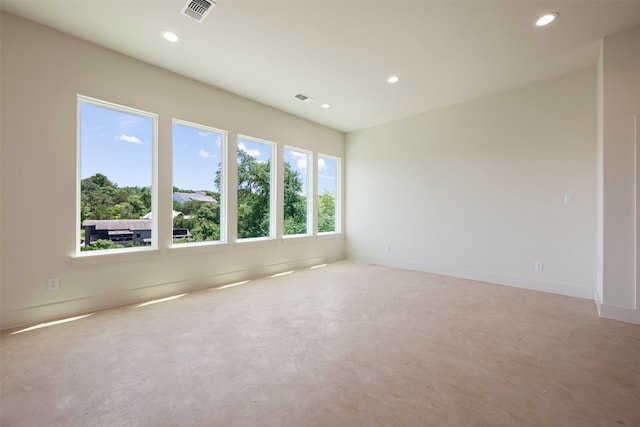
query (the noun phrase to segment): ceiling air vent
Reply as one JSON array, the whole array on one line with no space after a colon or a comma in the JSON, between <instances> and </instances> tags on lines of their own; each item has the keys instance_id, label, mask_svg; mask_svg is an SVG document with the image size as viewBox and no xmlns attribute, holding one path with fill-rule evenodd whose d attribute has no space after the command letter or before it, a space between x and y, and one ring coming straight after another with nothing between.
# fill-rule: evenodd
<instances>
[{"instance_id":1,"label":"ceiling air vent","mask_svg":"<svg viewBox=\"0 0 640 427\"><path fill-rule=\"evenodd\" d=\"M299 100L306 102L310 102L311 100L312 99L308 96L302 93L299 93L293 96Z\"/></svg>"},{"instance_id":2,"label":"ceiling air vent","mask_svg":"<svg viewBox=\"0 0 640 427\"><path fill-rule=\"evenodd\" d=\"M209 14L215 5L215 2L207 0L187 0L181 11L182 14L198 22L202 22L207 15Z\"/></svg>"}]
</instances>

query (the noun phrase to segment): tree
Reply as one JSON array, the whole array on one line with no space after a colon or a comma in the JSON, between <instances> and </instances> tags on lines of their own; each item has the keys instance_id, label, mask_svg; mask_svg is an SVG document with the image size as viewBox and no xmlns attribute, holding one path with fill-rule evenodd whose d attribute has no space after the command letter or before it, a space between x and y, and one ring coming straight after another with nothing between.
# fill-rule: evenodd
<instances>
[{"instance_id":1,"label":"tree","mask_svg":"<svg viewBox=\"0 0 640 427\"><path fill-rule=\"evenodd\" d=\"M284 162L284 169L284 235L295 234L303 234L307 232L307 198L302 194L303 184L298 171L294 170L288 162Z\"/></svg>"},{"instance_id":2,"label":"tree","mask_svg":"<svg viewBox=\"0 0 640 427\"><path fill-rule=\"evenodd\" d=\"M238 238L259 237L269 236L270 194L270 161L264 162L259 162L244 150L239 149L237 154L238 160L238 187L237 191L238 205ZM220 183L219 171L216 178L216 184Z\"/></svg>"},{"instance_id":3,"label":"tree","mask_svg":"<svg viewBox=\"0 0 640 427\"><path fill-rule=\"evenodd\" d=\"M335 202L334 195L327 191L319 197L318 214L318 232L331 232L335 231Z\"/></svg>"},{"instance_id":4,"label":"tree","mask_svg":"<svg viewBox=\"0 0 640 427\"><path fill-rule=\"evenodd\" d=\"M237 155L238 165L237 200L238 238L263 237L270 235L270 161L261 162L240 148ZM302 195L303 183L298 172L293 169L289 163L285 162L284 185L284 234L302 234L307 232L307 198ZM215 180L216 187L219 191L221 187L220 167L218 169ZM210 194L219 200L219 193Z\"/></svg>"},{"instance_id":5,"label":"tree","mask_svg":"<svg viewBox=\"0 0 640 427\"><path fill-rule=\"evenodd\" d=\"M120 187L111 181L103 174L98 173L81 181L81 221L88 219L102 220L115 219L132 219L139 218L151 211L151 187Z\"/></svg>"},{"instance_id":6,"label":"tree","mask_svg":"<svg viewBox=\"0 0 640 427\"><path fill-rule=\"evenodd\" d=\"M185 215L192 215L196 213L200 208L203 205L207 203L201 201L195 200L188 200L182 204L179 210Z\"/></svg>"},{"instance_id":7,"label":"tree","mask_svg":"<svg viewBox=\"0 0 640 427\"><path fill-rule=\"evenodd\" d=\"M87 219L111 219L112 215L112 209L115 204L113 200L117 190L116 185L109 180L105 175L98 173L91 177L81 180L81 214L82 220Z\"/></svg>"},{"instance_id":8,"label":"tree","mask_svg":"<svg viewBox=\"0 0 640 427\"><path fill-rule=\"evenodd\" d=\"M195 213L194 216L195 227L193 227L192 234L194 241L201 241L220 240L219 213L220 209L217 203L203 203Z\"/></svg>"},{"instance_id":9,"label":"tree","mask_svg":"<svg viewBox=\"0 0 640 427\"><path fill-rule=\"evenodd\" d=\"M90 245L86 245L81 248L82 251L103 250L108 249L122 249L123 246L108 240L101 239L94 242Z\"/></svg>"}]
</instances>

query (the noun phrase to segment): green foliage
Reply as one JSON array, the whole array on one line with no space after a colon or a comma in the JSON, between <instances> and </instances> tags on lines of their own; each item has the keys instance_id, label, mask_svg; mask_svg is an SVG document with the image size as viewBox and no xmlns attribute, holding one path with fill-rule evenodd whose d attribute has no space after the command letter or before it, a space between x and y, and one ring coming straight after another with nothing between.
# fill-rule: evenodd
<instances>
[{"instance_id":1,"label":"green foliage","mask_svg":"<svg viewBox=\"0 0 640 427\"><path fill-rule=\"evenodd\" d=\"M269 236L270 216L270 162L260 162L245 151L238 150L238 238L261 237ZM119 187L102 174L97 174L89 178L83 179L81 183L81 219L135 219L143 216L151 210L151 189L147 187ZM204 191L217 202L188 201L183 204L173 201L173 209L182 213L173 220L173 228L184 228L189 230L191 237L174 239L174 243L200 242L220 239L220 192ZM284 234L307 234L307 198L302 194L303 183L298 172L285 162L284 167ZM327 193L319 197L318 228L320 232L335 231L335 204L333 194ZM82 250L93 250L123 248L122 246L107 240L100 240ZM219 191L221 183L220 167L214 180ZM174 187L174 192L192 193L192 190L184 190Z\"/></svg>"},{"instance_id":2,"label":"green foliage","mask_svg":"<svg viewBox=\"0 0 640 427\"><path fill-rule=\"evenodd\" d=\"M217 202L187 201L182 204L174 200L173 203L173 210L183 213L175 218L174 217L173 224L174 228L181 228L189 230L191 237L186 238L174 238L174 243L184 243L220 240L220 193L212 191L204 190L197 191L186 189L181 189L174 186L173 189L174 193L193 193L200 192L213 198ZM219 188L220 172L220 164L216 176L216 187Z\"/></svg>"},{"instance_id":3,"label":"green foliage","mask_svg":"<svg viewBox=\"0 0 640 427\"><path fill-rule=\"evenodd\" d=\"M119 219L136 219L141 217L151 211L151 189L148 187L118 187L118 185L110 181L105 175L98 173L81 181L81 221L88 219L100 220Z\"/></svg>"},{"instance_id":4,"label":"green foliage","mask_svg":"<svg viewBox=\"0 0 640 427\"><path fill-rule=\"evenodd\" d=\"M214 241L220 239L220 229L219 225L213 222L201 222L194 228L192 233L194 241Z\"/></svg>"},{"instance_id":5,"label":"green foliage","mask_svg":"<svg viewBox=\"0 0 640 427\"><path fill-rule=\"evenodd\" d=\"M185 215L192 215L196 213L204 204L207 204L205 202L194 200L189 200L182 204L179 209L176 209L181 212Z\"/></svg>"},{"instance_id":6,"label":"green foliage","mask_svg":"<svg viewBox=\"0 0 640 427\"><path fill-rule=\"evenodd\" d=\"M176 209L184 214L176 217L173 221L174 228L185 228L189 230L191 234L191 238L182 238L174 239L174 243L182 243L220 240L220 207L218 203L212 203L197 201L188 201Z\"/></svg>"},{"instance_id":7,"label":"green foliage","mask_svg":"<svg viewBox=\"0 0 640 427\"><path fill-rule=\"evenodd\" d=\"M89 246L84 246L80 249L83 251L103 250L108 249L122 249L123 246L108 240L101 239L94 242Z\"/></svg>"},{"instance_id":8,"label":"green foliage","mask_svg":"<svg viewBox=\"0 0 640 427\"><path fill-rule=\"evenodd\" d=\"M270 194L270 161L260 162L243 150L238 150L238 186L237 190L238 210L238 238L263 237L269 236ZM215 183L220 182L219 171Z\"/></svg>"},{"instance_id":9,"label":"green foliage","mask_svg":"<svg viewBox=\"0 0 640 427\"><path fill-rule=\"evenodd\" d=\"M303 184L298 171L294 170L288 162L284 162L284 235L299 234L303 234L307 232L307 198L302 194Z\"/></svg>"},{"instance_id":10,"label":"green foliage","mask_svg":"<svg viewBox=\"0 0 640 427\"><path fill-rule=\"evenodd\" d=\"M325 193L319 196L318 215L318 232L335 232L335 199L333 194L329 192L325 192Z\"/></svg>"}]
</instances>

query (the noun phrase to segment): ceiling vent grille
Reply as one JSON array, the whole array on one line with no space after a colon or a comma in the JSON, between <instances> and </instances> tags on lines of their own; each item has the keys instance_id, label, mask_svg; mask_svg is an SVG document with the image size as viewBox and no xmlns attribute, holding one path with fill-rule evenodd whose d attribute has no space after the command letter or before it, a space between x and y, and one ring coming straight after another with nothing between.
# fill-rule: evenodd
<instances>
[{"instance_id":1,"label":"ceiling vent grille","mask_svg":"<svg viewBox=\"0 0 640 427\"><path fill-rule=\"evenodd\" d=\"M181 11L182 14L198 22L202 22L204 19L211 11L215 5L215 3L211 1L205 0L187 0Z\"/></svg>"},{"instance_id":2,"label":"ceiling vent grille","mask_svg":"<svg viewBox=\"0 0 640 427\"><path fill-rule=\"evenodd\" d=\"M312 99L308 96L302 93L299 93L293 96L296 98L304 102L310 102L311 100Z\"/></svg>"}]
</instances>

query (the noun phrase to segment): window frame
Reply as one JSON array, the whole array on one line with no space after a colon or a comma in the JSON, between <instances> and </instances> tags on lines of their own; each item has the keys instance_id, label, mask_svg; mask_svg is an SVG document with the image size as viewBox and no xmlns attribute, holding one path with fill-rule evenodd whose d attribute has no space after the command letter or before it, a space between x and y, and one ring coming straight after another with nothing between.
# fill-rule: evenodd
<instances>
[{"instance_id":1,"label":"window frame","mask_svg":"<svg viewBox=\"0 0 640 427\"><path fill-rule=\"evenodd\" d=\"M79 94L76 98L76 189L75 240L75 249L73 257L78 258L115 255L120 254L129 254L139 252L152 252L158 250L159 235L157 214L158 208L158 114L135 108ZM151 132L152 136L151 149L151 244L146 246L88 251L81 251L81 227L77 227L82 221L81 206L82 156L82 122L81 107L84 103L122 113L140 116L151 119Z\"/></svg>"},{"instance_id":2,"label":"window frame","mask_svg":"<svg viewBox=\"0 0 640 427\"><path fill-rule=\"evenodd\" d=\"M284 181L284 163L286 163L285 154L286 150L302 153L307 156L306 187L307 198L306 202L306 233L294 234L285 234L284 225L284 213L285 209L284 204L284 182L281 183L283 187L283 219L282 217L283 225L282 233L284 239L313 236L314 217L313 212L313 191L315 180L313 179L314 171L314 157L312 151L288 145L284 145L283 148L283 163L282 161L283 172L282 176Z\"/></svg>"},{"instance_id":3,"label":"window frame","mask_svg":"<svg viewBox=\"0 0 640 427\"><path fill-rule=\"evenodd\" d=\"M278 143L264 139L241 134L237 134L235 147L236 149L235 164L236 177L235 175L236 215L236 224L235 243L245 243L261 241L276 240L276 220L278 216L277 201L277 194L278 188L277 179L278 159L277 155ZM240 237L238 231L239 222L238 207L238 175L239 171L238 167L238 146L243 140L255 143L267 145L270 150L269 188L269 236L247 237Z\"/></svg>"},{"instance_id":4,"label":"window frame","mask_svg":"<svg viewBox=\"0 0 640 427\"><path fill-rule=\"evenodd\" d=\"M171 135L171 163L172 167L171 184L171 198L173 208L173 192L175 172L174 157L174 125L176 124L209 132L217 133L221 135L220 160L220 175L221 179L220 188L219 206L220 230L220 239L202 242L176 243L173 242L173 217L171 223L171 249L195 247L200 246L211 246L225 244L228 242L227 204L228 190L228 169L227 165L228 139L228 132L225 130L206 125L180 119L172 118Z\"/></svg>"},{"instance_id":5,"label":"window frame","mask_svg":"<svg viewBox=\"0 0 640 427\"><path fill-rule=\"evenodd\" d=\"M342 173L342 158L335 156L317 152L316 169L316 184L320 185L320 178L319 176L321 172L319 166L317 166L321 158L324 158L334 160L336 164L335 171L335 180L334 211L334 231L325 231L321 232L316 229L317 235L322 236L337 234L342 234ZM315 202L317 206L315 218L316 223L319 227L319 217L320 209L319 200L321 195L317 186L316 187L316 198Z\"/></svg>"}]
</instances>

